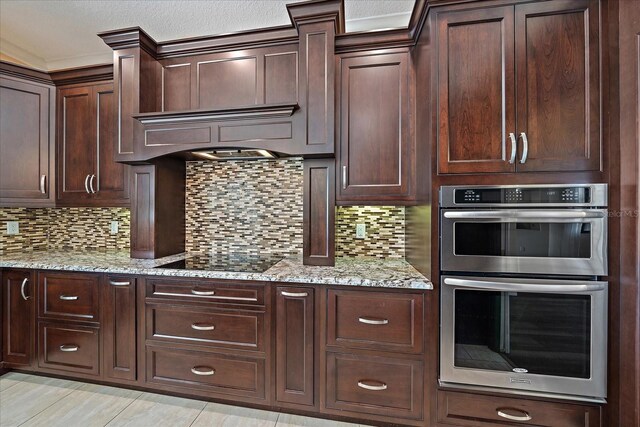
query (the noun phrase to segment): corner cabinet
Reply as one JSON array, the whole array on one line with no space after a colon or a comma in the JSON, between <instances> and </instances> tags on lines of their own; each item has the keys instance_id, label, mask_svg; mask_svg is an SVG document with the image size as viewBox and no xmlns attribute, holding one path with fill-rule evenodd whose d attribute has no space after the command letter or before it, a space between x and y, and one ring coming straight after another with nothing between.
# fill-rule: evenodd
<instances>
[{"instance_id":1,"label":"corner cabinet","mask_svg":"<svg viewBox=\"0 0 640 427\"><path fill-rule=\"evenodd\" d=\"M344 204L363 202L406 202L414 199L415 186L413 182L415 143L412 134L411 120L413 112L411 107L410 90L412 83L412 75L409 52L405 50L395 50L363 52L340 56L338 61L339 81L339 110L337 125L337 132L339 136L339 147L337 157L337 201Z\"/></svg>"},{"instance_id":2,"label":"corner cabinet","mask_svg":"<svg viewBox=\"0 0 640 427\"><path fill-rule=\"evenodd\" d=\"M53 86L12 77L2 76L0 80L0 207L44 207L53 206L55 202L54 169L54 150L55 90Z\"/></svg>"},{"instance_id":3,"label":"corner cabinet","mask_svg":"<svg viewBox=\"0 0 640 427\"><path fill-rule=\"evenodd\" d=\"M98 84L66 86L58 89L57 145L58 175L57 204L63 206L129 206L129 166L114 162L116 150L116 137L115 100L112 82Z\"/></svg>"},{"instance_id":4,"label":"corner cabinet","mask_svg":"<svg viewBox=\"0 0 640 427\"><path fill-rule=\"evenodd\" d=\"M437 12L436 24L437 72L437 106L438 172L443 174L456 173L536 172L554 171L600 171L601 157L599 47L599 8L597 0L559 0L480 9Z\"/></svg>"}]
</instances>

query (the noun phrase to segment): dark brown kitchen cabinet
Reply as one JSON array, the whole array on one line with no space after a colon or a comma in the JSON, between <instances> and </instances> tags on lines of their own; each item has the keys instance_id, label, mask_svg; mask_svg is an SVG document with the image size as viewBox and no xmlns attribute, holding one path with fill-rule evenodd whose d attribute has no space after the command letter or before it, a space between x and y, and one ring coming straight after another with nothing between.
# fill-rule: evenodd
<instances>
[{"instance_id":1,"label":"dark brown kitchen cabinet","mask_svg":"<svg viewBox=\"0 0 640 427\"><path fill-rule=\"evenodd\" d=\"M135 381L137 377L137 371L136 320L136 278L113 276L104 276L102 286L102 337L103 361L104 367L103 372L105 379Z\"/></svg>"},{"instance_id":2,"label":"dark brown kitchen cabinet","mask_svg":"<svg viewBox=\"0 0 640 427\"><path fill-rule=\"evenodd\" d=\"M437 48L437 123L439 173L478 173L600 170L599 20L597 0L561 0L552 2L539 2L492 8L445 12L437 14L436 44Z\"/></svg>"},{"instance_id":3,"label":"dark brown kitchen cabinet","mask_svg":"<svg viewBox=\"0 0 640 427\"><path fill-rule=\"evenodd\" d=\"M68 206L129 206L129 167L114 161L117 139L116 141L115 101L112 83L85 85L74 85L58 89L57 149L58 187L57 201L59 205Z\"/></svg>"},{"instance_id":4,"label":"dark brown kitchen cabinet","mask_svg":"<svg viewBox=\"0 0 640 427\"><path fill-rule=\"evenodd\" d=\"M4 304L2 308L3 316L2 347L3 351L2 358L5 363L12 366L22 367L31 365L33 361L35 331L34 327L35 315L35 301L36 289L34 275L31 271L23 270L5 270L2 274L2 299Z\"/></svg>"},{"instance_id":5,"label":"dark brown kitchen cabinet","mask_svg":"<svg viewBox=\"0 0 640 427\"><path fill-rule=\"evenodd\" d=\"M337 162L337 201L344 204L352 202L400 202L411 201L414 197L415 186L412 182L414 175L414 160L415 145L411 133L412 108L409 93L412 78L408 51L386 51L362 52L339 57L340 109L337 126L340 143Z\"/></svg>"},{"instance_id":6,"label":"dark brown kitchen cabinet","mask_svg":"<svg viewBox=\"0 0 640 427\"><path fill-rule=\"evenodd\" d=\"M0 81L0 206L33 207L53 206L55 202L54 187L54 145L55 91L53 86L6 76L1 76Z\"/></svg>"},{"instance_id":7,"label":"dark brown kitchen cabinet","mask_svg":"<svg viewBox=\"0 0 640 427\"><path fill-rule=\"evenodd\" d=\"M314 311L314 288L279 286L276 289L275 303L276 321L276 398L278 402L300 405L313 406L315 385L314 380L315 359L314 354Z\"/></svg>"}]
</instances>

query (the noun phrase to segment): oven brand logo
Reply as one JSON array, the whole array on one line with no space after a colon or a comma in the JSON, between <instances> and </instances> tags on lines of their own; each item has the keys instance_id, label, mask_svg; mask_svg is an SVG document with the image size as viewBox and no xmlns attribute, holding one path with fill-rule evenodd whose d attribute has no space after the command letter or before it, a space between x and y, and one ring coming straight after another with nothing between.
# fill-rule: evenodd
<instances>
[{"instance_id":1,"label":"oven brand logo","mask_svg":"<svg viewBox=\"0 0 640 427\"><path fill-rule=\"evenodd\" d=\"M523 368L513 368L512 371L516 373L527 373L528 371L527 369Z\"/></svg>"}]
</instances>

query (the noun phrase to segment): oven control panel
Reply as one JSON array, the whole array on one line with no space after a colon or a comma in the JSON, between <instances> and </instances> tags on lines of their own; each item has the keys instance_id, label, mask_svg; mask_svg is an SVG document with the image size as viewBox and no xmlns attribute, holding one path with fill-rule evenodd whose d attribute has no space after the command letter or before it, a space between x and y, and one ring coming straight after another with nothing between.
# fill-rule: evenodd
<instances>
[{"instance_id":1,"label":"oven control panel","mask_svg":"<svg viewBox=\"0 0 640 427\"><path fill-rule=\"evenodd\" d=\"M525 187L521 188L509 187L507 188L456 188L454 198L456 205L463 204L546 204L583 204L590 203L590 187Z\"/></svg>"}]
</instances>

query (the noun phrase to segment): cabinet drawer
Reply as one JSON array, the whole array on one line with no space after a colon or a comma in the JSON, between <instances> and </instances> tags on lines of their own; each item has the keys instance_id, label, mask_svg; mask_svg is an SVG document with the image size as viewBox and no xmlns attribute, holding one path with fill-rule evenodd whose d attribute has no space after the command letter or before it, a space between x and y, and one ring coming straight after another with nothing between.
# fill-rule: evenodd
<instances>
[{"instance_id":1,"label":"cabinet drawer","mask_svg":"<svg viewBox=\"0 0 640 427\"><path fill-rule=\"evenodd\" d=\"M39 367L44 368L75 372L95 375L99 374L99 328L52 323L39 322Z\"/></svg>"},{"instance_id":2,"label":"cabinet drawer","mask_svg":"<svg viewBox=\"0 0 640 427\"><path fill-rule=\"evenodd\" d=\"M64 273L39 273L39 293L40 297L39 310L39 315L43 317L78 320L92 322L99 322L99 276L90 274Z\"/></svg>"},{"instance_id":3,"label":"cabinet drawer","mask_svg":"<svg viewBox=\"0 0 640 427\"><path fill-rule=\"evenodd\" d=\"M146 279L147 285L146 294L147 298L155 298L186 301L193 301L238 304L243 304L264 305L264 285L254 285L218 282L168 279Z\"/></svg>"},{"instance_id":4,"label":"cabinet drawer","mask_svg":"<svg viewBox=\"0 0 640 427\"><path fill-rule=\"evenodd\" d=\"M169 340L175 342L187 342L195 344L204 344L227 347L234 347L249 350L264 351L264 338L265 334L264 313L245 311L225 311L184 307L156 305L148 305L147 310L147 335L147 339Z\"/></svg>"},{"instance_id":5,"label":"cabinet drawer","mask_svg":"<svg viewBox=\"0 0 640 427\"><path fill-rule=\"evenodd\" d=\"M368 349L394 352L419 353L423 352L423 294L408 294L375 292L328 290L327 345Z\"/></svg>"},{"instance_id":6,"label":"cabinet drawer","mask_svg":"<svg viewBox=\"0 0 640 427\"><path fill-rule=\"evenodd\" d=\"M147 346L146 355L147 360L146 369L146 382L152 384L167 385L192 389L263 399L265 398L265 360L261 358L256 358L234 355L222 354L165 348L154 346Z\"/></svg>"},{"instance_id":7,"label":"cabinet drawer","mask_svg":"<svg viewBox=\"0 0 640 427\"><path fill-rule=\"evenodd\" d=\"M597 406L577 405L565 403L545 402L514 398L500 397L445 391L438 391L438 406L437 411L439 423L461 426L477 427L482 425L493 426L497 424L506 426L529 425L544 427L597 427L601 425L600 416L600 408Z\"/></svg>"},{"instance_id":8,"label":"cabinet drawer","mask_svg":"<svg viewBox=\"0 0 640 427\"><path fill-rule=\"evenodd\" d=\"M423 411L423 396L424 384L422 363L419 361L373 357L354 354L342 354L328 352L327 357L327 388L326 405L328 409L386 416L396 418L421 419Z\"/></svg>"}]
</instances>

